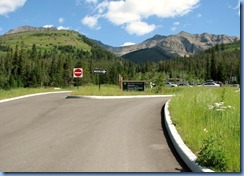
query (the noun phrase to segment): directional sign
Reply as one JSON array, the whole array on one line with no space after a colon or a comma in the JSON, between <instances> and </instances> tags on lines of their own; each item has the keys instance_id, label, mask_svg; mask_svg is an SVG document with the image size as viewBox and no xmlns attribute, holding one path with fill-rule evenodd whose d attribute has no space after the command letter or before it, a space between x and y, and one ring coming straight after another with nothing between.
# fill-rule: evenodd
<instances>
[{"instance_id":1,"label":"directional sign","mask_svg":"<svg viewBox=\"0 0 244 176\"><path fill-rule=\"evenodd\" d=\"M82 78L83 76L83 69L81 68L74 68L73 71L73 77L76 78Z\"/></svg>"},{"instance_id":2,"label":"directional sign","mask_svg":"<svg viewBox=\"0 0 244 176\"><path fill-rule=\"evenodd\" d=\"M105 74L107 71L104 69L95 69L94 68L93 73L98 74Z\"/></svg>"}]
</instances>

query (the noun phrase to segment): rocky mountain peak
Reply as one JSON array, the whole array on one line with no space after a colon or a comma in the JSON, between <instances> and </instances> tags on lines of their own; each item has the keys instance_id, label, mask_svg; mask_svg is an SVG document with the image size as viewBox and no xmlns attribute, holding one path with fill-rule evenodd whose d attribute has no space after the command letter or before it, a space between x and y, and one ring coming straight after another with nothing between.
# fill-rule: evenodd
<instances>
[{"instance_id":1,"label":"rocky mountain peak","mask_svg":"<svg viewBox=\"0 0 244 176\"><path fill-rule=\"evenodd\" d=\"M240 36L229 36L221 34L222 35L211 34L207 33L197 34L192 34L182 31L176 35L164 36L160 35L156 35L151 38L144 41L136 45L124 47L107 47L108 50L119 56L126 57L129 53L130 57L137 57L133 55L134 51L137 56L140 51L144 52L146 49L147 55L153 55L149 52L152 52L162 53L169 58L183 56L190 56L200 52L214 46L218 44L224 44L236 42L240 40ZM156 60L159 58L149 58Z\"/></svg>"},{"instance_id":2,"label":"rocky mountain peak","mask_svg":"<svg viewBox=\"0 0 244 176\"><path fill-rule=\"evenodd\" d=\"M39 31L44 31L53 30L57 30L57 28L53 27L48 28L42 27L34 27L26 25L27 26L21 26L15 29L13 29L4 34L5 35L14 34L24 32Z\"/></svg>"}]
</instances>

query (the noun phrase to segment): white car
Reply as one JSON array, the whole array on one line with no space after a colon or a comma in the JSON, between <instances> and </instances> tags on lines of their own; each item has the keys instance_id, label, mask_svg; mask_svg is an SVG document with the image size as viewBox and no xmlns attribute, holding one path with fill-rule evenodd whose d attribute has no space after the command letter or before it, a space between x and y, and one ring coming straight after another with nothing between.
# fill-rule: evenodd
<instances>
[{"instance_id":1,"label":"white car","mask_svg":"<svg viewBox=\"0 0 244 176\"><path fill-rule=\"evenodd\" d=\"M205 81L204 86L209 87L220 87L220 84L218 84L214 82L206 82Z\"/></svg>"},{"instance_id":2,"label":"white car","mask_svg":"<svg viewBox=\"0 0 244 176\"><path fill-rule=\"evenodd\" d=\"M168 82L164 85L167 87L178 87L178 85L170 82Z\"/></svg>"}]
</instances>

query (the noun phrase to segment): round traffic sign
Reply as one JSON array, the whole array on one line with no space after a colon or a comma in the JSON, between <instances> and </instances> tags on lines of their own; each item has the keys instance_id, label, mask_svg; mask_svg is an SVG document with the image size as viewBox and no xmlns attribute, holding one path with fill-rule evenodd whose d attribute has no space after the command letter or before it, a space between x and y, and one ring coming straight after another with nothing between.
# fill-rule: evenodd
<instances>
[{"instance_id":1,"label":"round traffic sign","mask_svg":"<svg viewBox=\"0 0 244 176\"><path fill-rule=\"evenodd\" d=\"M77 78L84 76L83 75L83 69L81 68L74 68L73 73L74 77Z\"/></svg>"}]
</instances>

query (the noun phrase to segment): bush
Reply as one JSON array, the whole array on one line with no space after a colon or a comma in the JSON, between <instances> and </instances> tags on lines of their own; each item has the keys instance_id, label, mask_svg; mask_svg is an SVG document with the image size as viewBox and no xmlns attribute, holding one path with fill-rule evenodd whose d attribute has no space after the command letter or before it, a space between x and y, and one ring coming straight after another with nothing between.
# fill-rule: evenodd
<instances>
[{"instance_id":1,"label":"bush","mask_svg":"<svg viewBox=\"0 0 244 176\"><path fill-rule=\"evenodd\" d=\"M224 150L221 146L221 145L216 142L217 140L212 136L209 137L203 141L203 146L200 151L199 154L197 161L197 163L203 166L210 168L214 168L218 170L219 171L223 172L227 170L227 159L226 159Z\"/></svg>"}]
</instances>

